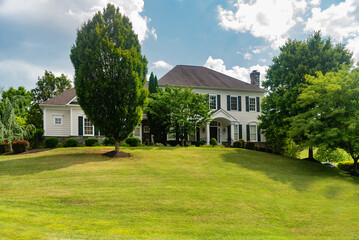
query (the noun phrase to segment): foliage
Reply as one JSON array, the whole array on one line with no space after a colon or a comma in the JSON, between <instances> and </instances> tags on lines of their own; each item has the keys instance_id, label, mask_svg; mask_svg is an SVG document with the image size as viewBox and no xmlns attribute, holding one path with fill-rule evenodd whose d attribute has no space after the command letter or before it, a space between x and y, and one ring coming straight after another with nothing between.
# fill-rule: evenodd
<instances>
[{"instance_id":1,"label":"foliage","mask_svg":"<svg viewBox=\"0 0 359 240\"><path fill-rule=\"evenodd\" d=\"M305 108L307 105L314 106L307 111L292 118L292 128L293 133L306 136L308 144L319 146L320 148L333 149L340 148L347 152L352 158L354 162L354 170L357 171L357 164L359 157L359 124L358 120L359 112L359 67L351 71L347 70L342 70L336 73L328 73L324 75L318 72L316 77L311 76L307 76L308 85L302 89L302 93L298 100L298 104Z\"/></svg>"},{"instance_id":2,"label":"foliage","mask_svg":"<svg viewBox=\"0 0 359 240\"><path fill-rule=\"evenodd\" d=\"M310 104L304 107L297 104L297 99L303 84L306 85L305 76L308 75L314 76L316 72L326 73L340 70L345 65L352 65L352 54L341 44L334 45L330 38L326 39L322 39L320 32L315 32L312 36L305 41L289 40L281 47L279 56L275 57L267 72L267 80L262 83L263 87L270 93L264 99L261 106L262 114L259 118L261 122L260 127L267 139L267 143L277 151L283 150L291 142L286 140L292 136L297 143L307 139L305 135L293 134L289 136L290 124L290 118L311 108ZM309 147L311 142L307 141Z\"/></svg>"},{"instance_id":3,"label":"foliage","mask_svg":"<svg viewBox=\"0 0 359 240\"><path fill-rule=\"evenodd\" d=\"M152 94L157 92L158 87L158 83L157 76L154 75L152 71L149 79L149 93Z\"/></svg>"},{"instance_id":4,"label":"foliage","mask_svg":"<svg viewBox=\"0 0 359 240\"><path fill-rule=\"evenodd\" d=\"M344 171L352 171L354 168L354 163L351 161L346 161L344 162L339 162L337 166L340 169Z\"/></svg>"},{"instance_id":5,"label":"foliage","mask_svg":"<svg viewBox=\"0 0 359 240\"><path fill-rule=\"evenodd\" d=\"M68 90L72 88L70 80L63 74L57 77L50 71L45 70L44 76L40 77L38 77L38 80L36 84L36 88L32 89L31 91L34 97L35 102L40 103L41 103Z\"/></svg>"},{"instance_id":6,"label":"foliage","mask_svg":"<svg viewBox=\"0 0 359 240\"><path fill-rule=\"evenodd\" d=\"M218 145L217 140L215 138L211 138L210 141L210 145L213 147Z\"/></svg>"},{"instance_id":7,"label":"foliage","mask_svg":"<svg viewBox=\"0 0 359 240\"><path fill-rule=\"evenodd\" d=\"M36 129L33 133L31 137L29 139L31 149L35 149L40 147L44 142L44 136L43 138L44 132L44 130L42 129Z\"/></svg>"},{"instance_id":8,"label":"foliage","mask_svg":"<svg viewBox=\"0 0 359 240\"><path fill-rule=\"evenodd\" d=\"M115 140L113 138L109 138L107 137L103 140L103 144L106 146L114 146L115 144Z\"/></svg>"},{"instance_id":9,"label":"foliage","mask_svg":"<svg viewBox=\"0 0 359 240\"><path fill-rule=\"evenodd\" d=\"M21 86L16 89L12 87L10 87L8 91L2 91L2 100L8 99L13 103L14 111L17 118L18 116L18 122L20 125L25 126L24 124L19 123L23 123L26 119L28 110L30 108L32 99L33 99L31 92L26 90L23 86Z\"/></svg>"},{"instance_id":10,"label":"foliage","mask_svg":"<svg viewBox=\"0 0 359 240\"><path fill-rule=\"evenodd\" d=\"M11 103L9 98L6 98L0 102L0 140L5 141L11 142L20 139L24 139L29 137L35 129L35 127L31 124L24 126L19 125L16 119L15 111L16 107L16 102Z\"/></svg>"},{"instance_id":11,"label":"foliage","mask_svg":"<svg viewBox=\"0 0 359 240\"><path fill-rule=\"evenodd\" d=\"M37 104L36 102L32 104L28 112L27 118L26 121L27 124L31 124L35 126L35 128L40 129L44 128L43 127L43 113L38 102Z\"/></svg>"},{"instance_id":12,"label":"foliage","mask_svg":"<svg viewBox=\"0 0 359 240\"><path fill-rule=\"evenodd\" d=\"M176 134L181 141L181 145L184 146L184 140L189 136L195 135L197 128L202 126L210 120L212 113L208 106L208 96L194 93L191 88L173 87L166 85L165 89L159 88L157 93L152 95L147 110L150 114L151 118L149 122L152 133L156 136L156 142L159 140L165 143L166 134L169 133Z\"/></svg>"},{"instance_id":13,"label":"foliage","mask_svg":"<svg viewBox=\"0 0 359 240\"><path fill-rule=\"evenodd\" d=\"M247 141L245 145L245 149L254 150L255 150L255 143L250 141Z\"/></svg>"},{"instance_id":14,"label":"foliage","mask_svg":"<svg viewBox=\"0 0 359 240\"><path fill-rule=\"evenodd\" d=\"M139 139L136 137L129 137L125 139L126 144L127 144L132 147L136 147L140 145L141 142L140 139Z\"/></svg>"},{"instance_id":15,"label":"foliage","mask_svg":"<svg viewBox=\"0 0 359 240\"><path fill-rule=\"evenodd\" d=\"M92 19L82 25L82 27L78 30L76 42L72 47L70 57L75 69L75 84L78 102L90 120L104 135L115 139L115 151L119 152L119 142L127 138L141 121L144 107L146 103L147 91L144 87L146 81L147 67L147 61L145 57L141 55L141 46L129 20L126 16L121 15L118 8L116 9L114 5L108 4L101 14L101 12L96 13Z\"/></svg>"},{"instance_id":16,"label":"foliage","mask_svg":"<svg viewBox=\"0 0 359 240\"><path fill-rule=\"evenodd\" d=\"M98 144L98 139L94 138L88 138L86 139L85 140L85 145L88 146L94 146L97 142Z\"/></svg>"},{"instance_id":17,"label":"foliage","mask_svg":"<svg viewBox=\"0 0 359 240\"><path fill-rule=\"evenodd\" d=\"M1 144L0 142L0 154L7 153L5 152L10 152L11 150L11 148L10 143L6 142L2 142Z\"/></svg>"},{"instance_id":18,"label":"foliage","mask_svg":"<svg viewBox=\"0 0 359 240\"><path fill-rule=\"evenodd\" d=\"M12 148L15 154L16 153L20 153L25 152L29 149L30 145L30 143L26 140L20 140L12 142Z\"/></svg>"},{"instance_id":19,"label":"foliage","mask_svg":"<svg viewBox=\"0 0 359 240\"><path fill-rule=\"evenodd\" d=\"M45 144L46 148L55 148L57 145L59 141L57 137L50 137L45 139Z\"/></svg>"},{"instance_id":20,"label":"foliage","mask_svg":"<svg viewBox=\"0 0 359 240\"><path fill-rule=\"evenodd\" d=\"M203 145L207 143L205 141L197 140L199 141L194 141L191 143L197 147L203 146Z\"/></svg>"},{"instance_id":21,"label":"foliage","mask_svg":"<svg viewBox=\"0 0 359 240\"><path fill-rule=\"evenodd\" d=\"M349 155L343 150L338 148L336 149L330 149L320 148L316 151L315 155L315 159L322 162L341 162L350 161L351 159L350 155Z\"/></svg>"},{"instance_id":22,"label":"foliage","mask_svg":"<svg viewBox=\"0 0 359 240\"><path fill-rule=\"evenodd\" d=\"M245 144L245 140L244 139L240 139L233 142L233 147L238 148L244 148Z\"/></svg>"},{"instance_id":23,"label":"foliage","mask_svg":"<svg viewBox=\"0 0 359 240\"><path fill-rule=\"evenodd\" d=\"M78 143L77 139L71 138L67 138L69 139L66 139L63 145L63 147L77 147Z\"/></svg>"}]
</instances>

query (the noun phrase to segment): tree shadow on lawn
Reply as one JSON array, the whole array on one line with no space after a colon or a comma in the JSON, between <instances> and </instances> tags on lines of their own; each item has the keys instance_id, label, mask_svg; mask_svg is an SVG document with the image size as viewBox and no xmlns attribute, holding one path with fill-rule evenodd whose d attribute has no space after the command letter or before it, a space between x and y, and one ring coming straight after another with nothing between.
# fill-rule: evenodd
<instances>
[{"instance_id":1,"label":"tree shadow on lawn","mask_svg":"<svg viewBox=\"0 0 359 240\"><path fill-rule=\"evenodd\" d=\"M37 173L65 168L76 165L89 163L90 162L101 162L110 161L111 159L107 157L102 156L103 150L102 152L100 148L98 151L74 151L62 149L56 149L36 154L20 155L7 155L11 159L0 161L0 176L10 175L14 176L18 176Z\"/></svg>"},{"instance_id":2,"label":"tree shadow on lawn","mask_svg":"<svg viewBox=\"0 0 359 240\"><path fill-rule=\"evenodd\" d=\"M330 180L344 180L353 183L359 184L359 178L352 177L340 170L314 162L306 160L290 158L278 155L248 150L239 149L234 152L228 152L223 154L223 159L227 162L235 163L244 168L257 172L261 172L274 181L279 181L283 183L290 183L295 190L299 191L306 191L315 181ZM340 186L336 190L329 186L327 197L332 197L341 191Z\"/></svg>"}]
</instances>

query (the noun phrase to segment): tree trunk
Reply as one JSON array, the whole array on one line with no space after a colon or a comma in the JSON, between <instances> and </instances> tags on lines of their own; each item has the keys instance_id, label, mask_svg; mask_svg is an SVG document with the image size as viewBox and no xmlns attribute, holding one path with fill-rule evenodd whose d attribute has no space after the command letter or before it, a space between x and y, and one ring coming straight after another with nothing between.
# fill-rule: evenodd
<instances>
[{"instance_id":1,"label":"tree trunk","mask_svg":"<svg viewBox=\"0 0 359 240\"><path fill-rule=\"evenodd\" d=\"M115 139L115 152L118 153L119 151L119 144L120 142L119 141Z\"/></svg>"},{"instance_id":2,"label":"tree trunk","mask_svg":"<svg viewBox=\"0 0 359 240\"><path fill-rule=\"evenodd\" d=\"M356 159L354 159L354 172L357 172L358 158Z\"/></svg>"},{"instance_id":3,"label":"tree trunk","mask_svg":"<svg viewBox=\"0 0 359 240\"><path fill-rule=\"evenodd\" d=\"M308 151L308 159L313 160L314 160L313 149L311 146Z\"/></svg>"},{"instance_id":4,"label":"tree trunk","mask_svg":"<svg viewBox=\"0 0 359 240\"><path fill-rule=\"evenodd\" d=\"M181 146L184 147L184 138L181 138Z\"/></svg>"}]
</instances>

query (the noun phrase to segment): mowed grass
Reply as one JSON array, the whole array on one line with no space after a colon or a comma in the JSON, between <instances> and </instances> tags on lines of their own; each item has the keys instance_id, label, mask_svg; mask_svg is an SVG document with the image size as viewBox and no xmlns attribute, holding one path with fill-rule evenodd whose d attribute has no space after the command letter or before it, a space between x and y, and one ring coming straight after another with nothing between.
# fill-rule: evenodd
<instances>
[{"instance_id":1,"label":"mowed grass","mask_svg":"<svg viewBox=\"0 0 359 240\"><path fill-rule=\"evenodd\" d=\"M271 154L240 149L202 147L198 148L125 148L121 150L132 153L134 157L123 159L110 159L100 154L113 148L88 148L57 149L39 153L24 155L0 156L0 239L359 239L359 179L347 175L336 169L307 161L287 158Z\"/></svg>"}]
</instances>

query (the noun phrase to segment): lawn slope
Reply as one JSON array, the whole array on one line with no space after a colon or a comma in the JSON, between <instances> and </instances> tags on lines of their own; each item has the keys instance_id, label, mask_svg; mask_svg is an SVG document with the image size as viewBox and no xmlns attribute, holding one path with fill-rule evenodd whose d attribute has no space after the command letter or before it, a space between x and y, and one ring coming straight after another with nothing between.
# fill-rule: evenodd
<instances>
[{"instance_id":1,"label":"lawn slope","mask_svg":"<svg viewBox=\"0 0 359 240\"><path fill-rule=\"evenodd\" d=\"M50 151L25 155L0 156L0 239L358 239L359 207L359 180L326 166L302 160L292 159L270 154L239 149L202 147L198 148L124 148L123 150L131 153L133 157L125 159L110 159L100 154L113 149L90 148L56 149Z\"/></svg>"}]
</instances>

